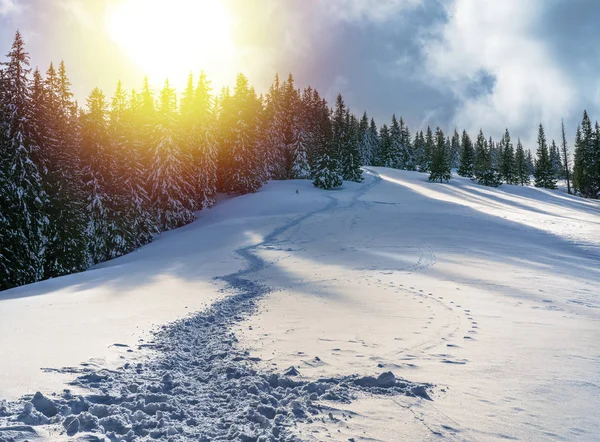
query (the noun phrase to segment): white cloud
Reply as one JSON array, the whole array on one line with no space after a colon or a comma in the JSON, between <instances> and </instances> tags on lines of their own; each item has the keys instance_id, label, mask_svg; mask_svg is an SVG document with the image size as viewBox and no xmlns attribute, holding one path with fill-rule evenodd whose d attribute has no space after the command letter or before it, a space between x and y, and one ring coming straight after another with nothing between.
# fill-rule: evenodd
<instances>
[{"instance_id":1,"label":"white cloud","mask_svg":"<svg viewBox=\"0 0 600 442\"><path fill-rule=\"evenodd\" d=\"M386 21L398 13L419 6L423 0L325 0L318 6L323 6L332 15L340 20L352 22L360 22L364 20L378 22Z\"/></svg>"},{"instance_id":2,"label":"white cloud","mask_svg":"<svg viewBox=\"0 0 600 442\"><path fill-rule=\"evenodd\" d=\"M20 6L17 2L16 0L0 0L0 16L7 16L11 14L18 13L20 10Z\"/></svg>"},{"instance_id":3,"label":"white cloud","mask_svg":"<svg viewBox=\"0 0 600 442\"><path fill-rule=\"evenodd\" d=\"M576 89L571 78L553 58L544 42L534 36L533 28L545 2L541 0L533 0L526 2L519 0L455 0L447 5L448 21L435 34L424 37L423 44L426 57L425 70L430 81L441 90L451 90L460 102L455 118L455 125L475 132L481 127L492 136L499 136L506 126L518 132L534 149L535 131L540 121L554 132L554 127L559 127L562 117L571 113L577 102ZM482 71L495 78L495 83L490 93L474 96L469 94L469 89L480 76Z\"/></svg>"}]
</instances>

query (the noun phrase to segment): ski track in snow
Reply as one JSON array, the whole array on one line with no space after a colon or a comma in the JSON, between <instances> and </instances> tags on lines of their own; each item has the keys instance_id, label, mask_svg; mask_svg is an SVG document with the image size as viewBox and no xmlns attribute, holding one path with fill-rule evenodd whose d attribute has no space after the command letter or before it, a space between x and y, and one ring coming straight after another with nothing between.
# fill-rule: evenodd
<instances>
[{"instance_id":1,"label":"ski track in snow","mask_svg":"<svg viewBox=\"0 0 600 442\"><path fill-rule=\"evenodd\" d=\"M39 437L56 440L68 437L88 441L132 441L144 439L210 441L229 440L252 441L299 441L293 430L298 423L311 423L316 419L325 420L323 414L331 410L321 401L349 403L361 392L387 396L402 395L429 400L430 385L413 383L397 378L389 371L376 377L358 375L301 382L296 379L297 371L292 367L284 373L260 372L256 367L258 360L236 345L238 341L232 330L236 323L256 312L258 301L272 289L253 279L253 275L270 265L255 253L257 249L272 246L280 236L309 218L322 213L334 211L339 204L336 198L328 196L329 202L325 207L291 219L273 231L257 244L241 248L235 252L247 262L247 267L235 273L217 278L227 284L226 289L233 294L212 305L209 309L162 327L154 333L154 340L142 346L152 348L152 354L140 362L128 362L117 370L87 368L63 370L82 374L72 384L89 392L83 395L73 395L69 390L47 397L39 393L16 402L0 403L0 441L32 440ZM345 210L360 203L360 197L382 180L375 173L367 172L372 181L354 194ZM417 266L429 266L435 263L433 251L427 247ZM414 295L425 296L415 291Z\"/></svg>"}]
</instances>

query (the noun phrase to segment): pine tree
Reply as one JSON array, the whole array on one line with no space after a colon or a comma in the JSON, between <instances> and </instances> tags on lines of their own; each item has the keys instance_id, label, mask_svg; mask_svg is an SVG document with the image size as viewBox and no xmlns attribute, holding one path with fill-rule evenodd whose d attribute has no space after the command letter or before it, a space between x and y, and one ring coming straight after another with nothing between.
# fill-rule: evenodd
<instances>
[{"instance_id":1,"label":"pine tree","mask_svg":"<svg viewBox=\"0 0 600 442\"><path fill-rule=\"evenodd\" d=\"M0 206L0 276L0 289L5 289L41 280L44 274L44 256L47 238L48 219L44 211L47 200L39 171L33 160L36 149L35 142L35 124L32 120L32 108L29 60L29 55L25 50L23 41L18 30L0 79L0 193L3 197Z\"/></svg>"},{"instance_id":2,"label":"pine tree","mask_svg":"<svg viewBox=\"0 0 600 442\"><path fill-rule=\"evenodd\" d=\"M518 184L522 186L528 185L530 182L530 174L524 149L520 139L518 139L517 146L515 154L515 179L514 184Z\"/></svg>"},{"instance_id":3,"label":"pine tree","mask_svg":"<svg viewBox=\"0 0 600 442\"><path fill-rule=\"evenodd\" d=\"M460 163L458 170L458 175L465 177L473 177L473 170L475 159L475 153L472 141L466 131L463 131L461 142L461 146Z\"/></svg>"},{"instance_id":4,"label":"pine tree","mask_svg":"<svg viewBox=\"0 0 600 442\"><path fill-rule=\"evenodd\" d=\"M401 117L400 121L401 133L402 157L402 162L404 169L411 171L416 171L416 161L414 149L411 140L411 134L409 129L407 125Z\"/></svg>"},{"instance_id":5,"label":"pine tree","mask_svg":"<svg viewBox=\"0 0 600 442\"><path fill-rule=\"evenodd\" d=\"M475 151L476 151L475 155L476 159L473 171L473 179L478 183L486 186L497 187L501 185L502 183L501 179L497 170L492 163L490 144L486 140L481 129L476 142Z\"/></svg>"},{"instance_id":6,"label":"pine tree","mask_svg":"<svg viewBox=\"0 0 600 442\"><path fill-rule=\"evenodd\" d=\"M508 129L506 129L503 137L500 143L499 154L499 169L501 177L507 184L511 184L515 183L515 154Z\"/></svg>"},{"instance_id":7,"label":"pine tree","mask_svg":"<svg viewBox=\"0 0 600 442\"><path fill-rule=\"evenodd\" d=\"M173 229L194 221L194 203L190 184L185 182L185 164L183 160L182 149L178 135L178 116L176 112L176 94L167 81L161 92L157 123L153 133L153 162L150 173L151 193L151 199L160 230L163 231Z\"/></svg>"},{"instance_id":8,"label":"pine tree","mask_svg":"<svg viewBox=\"0 0 600 442\"><path fill-rule=\"evenodd\" d=\"M130 99L119 81L116 90L111 102L111 108L109 113L108 138L109 149L114 169L112 174L111 193L113 204L113 210L118 213L115 222L123 240L121 244L115 244L116 253L120 255L131 251L151 241L154 231L152 224L149 198L146 188L145 173L141 151L136 132L136 116L141 110L141 99L133 92Z\"/></svg>"},{"instance_id":9,"label":"pine tree","mask_svg":"<svg viewBox=\"0 0 600 442\"><path fill-rule=\"evenodd\" d=\"M361 165L367 166L371 165L372 152L368 137L369 133L369 121L368 116L366 112L364 112L359 124L359 146Z\"/></svg>"},{"instance_id":10,"label":"pine tree","mask_svg":"<svg viewBox=\"0 0 600 442\"><path fill-rule=\"evenodd\" d=\"M342 185L342 178L338 171L339 167L334 150L332 125L327 104L323 101L317 117L318 133L318 139L316 156L317 157L313 185L316 187L327 190L336 188Z\"/></svg>"},{"instance_id":11,"label":"pine tree","mask_svg":"<svg viewBox=\"0 0 600 442\"><path fill-rule=\"evenodd\" d=\"M291 178L296 179L306 179L311 176L311 172L308 148L309 129L308 114L309 110L307 101L297 99L295 102L295 108L293 112L292 159L292 163Z\"/></svg>"},{"instance_id":12,"label":"pine tree","mask_svg":"<svg viewBox=\"0 0 600 442\"><path fill-rule=\"evenodd\" d=\"M117 179L114 175L116 166L109 144L107 114L107 105L104 94L96 87L88 97L87 104L88 109L83 118L82 133L85 173L89 219L87 230L90 264L94 264L111 259L125 252L125 240L119 224L123 213L119 205L119 198L114 188L117 184Z\"/></svg>"},{"instance_id":13,"label":"pine tree","mask_svg":"<svg viewBox=\"0 0 600 442\"><path fill-rule=\"evenodd\" d=\"M83 270L89 265L88 248L86 230L88 223L88 217L83 169L81 162L81 128L79 110L73 99L64 63L60 62L58 74L51 63L46 76L44 102L44 144L39 154L44 164L44 185L50 200L48 207L50 226L45 257L45 278L51 278Z\"/></svg>"},{"instance_id":14,"label":"pine tree","mask_svg":"<svg viewBox=\"0 0 600 442\"><path fill-rule=\"evenodd\" d=\"M431 159L432 157L431 163L429 181L440 181L441 184L444 181L449 181L451 178L451 166L448 157L448 153L447 144L442 131L438 126L435 136L435 145L432 152Z\"/></svg>"},{"instance_id":15,"label":"pine tree","mask_svg":"<svg viewBox=\"0 0 600 442\"><path fill-rule=\"evenodd\" d=\"M553 172L555 178L560 179L564 177L563 172L563 168L560 151L554 140L552 140L550 147L549 154Z\"/></svg>"},{"instance_id":16,"label":"pine tree","mask_svg":"<svg viewBox=\"0 0 600 442\"><path fill-rule=\"evenodd\" d=\"M395 115L392 115L392 123L390 129L390 134L391 142L389 148L385 153L384 166L389 168L404 169L406 165L403 160L402 132L400 125Z\"/></svg>"},{"instance_id":17,"label":"pine tree","mask_svg":"<svg viewBox=\"0 0 600 442\"><path fill-rule=\"evenodd\" d=\"M222 191L232 194L241 194L257 192L265 180L258 150L258 140L257 131L259 123L259 110L260 104L255 92L250 86L246 77L240 73L237 78L233 97L225 97L221 118L221 136L222 142L219 169L220 186Z\"/></svg>"},{"instance_id":18,"label":"pine tree","mask_svg":"<svg viewBox=\"0 0 600 442\"><path fill-rule=\"evenodd\" d=\"M547 145L543 126L540 124L539 128L537 157L535 165L535 187L539 187L551 189L556 189L556 179L554 176L554 172Z\"/></svg>"},{"instance_id":19,"label":"pine tree","mask_svg":"<svg viewBox=\"0 0 600 442\"><path fill-rule=\"evenodd\" d=\"M379 134L380 144L379 154L377 163L375 165L382 167L385 167L385 159L387 155L386 152L389 152L391 149L392 141L389 130L388 125L384 124L381 129Z\"/></svg>"},{"instance_id":20,"label":"pine tree","mask_svg":"<svg viewBox=\"0 0 600 442\"><path fill-rule=\"evenodd\" d=\"M535 174L535 166L531 151L532 150L527 150L526 155L526 162L528 171L530 176Z\"/></svg>"},{"instance_id":21,"label":"pine tree","mask_svg":"<svg viewBox=\"0 0 600 442\"><path fill-rule=\"evenodd\" d=\"M183 149L185 154L184 165L189 177L187 181L193 190L194 210L202 210L212 207L216 201L217 169L217 142L215 137L216 123L214 112L214 103L211 94L210 82L203 71L195 87L191 76L182 102L181 113L183 128Z\"/></svg>"},{"instance_id":22,"label":"pine tree","mask_svg":"<svg viewBox=\"0 0 600 442\"><path fill-rule=\"evenodd\" d=\"M561 122L562 132L562 136L561 153L563 158L564 174L567 184L568 193L571 194L571 188L570 165L568 147L565 131L564 125L564 121Z\"/></svg>"},{"instance_id":23,"label":"pine tree","mask_svg":"<svg viewBox=\"0 0 600 442\"><path fill-rule=\"evenodd\" d=\"M456 128L452 135L451 146L450 162L452 168L459 168L461 163L461 138Z\"/></svg>"},{"instance_id":24,"label":"pine tree","mask_svg":"<svg viewBox=\"0 0 600 442\"><path fill-rule=\"evenodd\" d=\"M358 182L362 182L362 170L360 166L359 135L359 124L355 117L346 110L346 124L344 144L344 148L342 156L341 172L343 180Z\"/></svg>"},{"instance_id":25,"label":"pine tree","mask_svg":"<svg viewBox=\"0 0 600 442\"><path fill-rule=\"evenodd\" d=\"M420 163L419 168L419 172L428 172L431 170L432 154L435 147L435 143L434 141L433 134L430 127L428 125L425 137L423 148L423 156Z\"/></svg>"}]
</instances>

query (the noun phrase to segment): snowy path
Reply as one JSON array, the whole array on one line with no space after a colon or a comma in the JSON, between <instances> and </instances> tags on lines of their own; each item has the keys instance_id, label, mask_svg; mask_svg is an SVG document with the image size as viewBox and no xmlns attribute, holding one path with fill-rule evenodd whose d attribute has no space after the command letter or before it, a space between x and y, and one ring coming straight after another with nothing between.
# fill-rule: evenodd
<instances>
[{"instance_id":1,"label":"snowy path","mask_svg":"<svg viewBox=\"0 0 600 442\"><path fill-rule=\"evenodd\" d=\"M51 418L32 410L20 416L20 431L45 433L47 438L62 440L67 432L95 431L132 441L139 435L187 440L417 440L594 440L600 432L600 300L599 295L600 205L556 192L509 186L489 190L458 178L449 185L430 184L422 174L371 168L362 184L347 183L341 191L321 192L306 182L274 182L257 194L233 199L202 215L197 223L167 234L148 247L89 272L11 291L0 303L0 336L9 336L18 318L28 323L49 315L42 325L46 337L39 343L40 330L23 328L20 339L0 340L0 351L15 352L17 362L1 361L0 396L12 398L24 393L61 391L64 380L80 374L72 393L84 395L82 400L63 394L33 399L37 407ZM41 356L29 355L22 347L39 350L53 340L74 350L59 353L50 363ZM0 404L0 423L13 425L24 405L12 403L4 413ZM38 368L75 366L90 357L95 364L40 376ZM192 310L198 313L159 329L151 339L146 336L150 326L175 319ZM94 298L99 324L84 325L89 316L80 317ZM26 369L18 387L3 380L17 378L19 366ZM81 353L79 342L90 340L90 351ZM128 345L106 350L106 343ZM150 311L163 306L154 319ZM0 439L15 433L3 430ZM34 426L49 419L51 425Z\"/></svg>"},{"instance_id":2,"label":"snowy path","mask_svg":"<svg viewBox=\"0 0 600 442\"><path fill-rule=\"evenodd\" d=\"M59 395L45 396L39 393L27 397L26 402L16 401L0 407L0 418L4 416L4 429L0 424L0 440L28 438L37 433L48 439L60 439L65 436L84 436L96 440L134 440L145 437L179 440L297 440L290 428L302 422L310 423L326 410L320 403L324 400L349 404L359 392L393 397L400 395L429 400L427 385L407 382L388 372L377 376L347 376L335 378L322 378L315 381L296 381L294 371L287 371L285 375L267 372L259 373L253 367L258 360L236 346L237 338L231 331L232 325L255 311L256 302L270 290L251 278L254 274L267 267L268 263L255 253L255 249L271 247L279 236L315 215L332 211L338 203L336 199L328 196L328 202L323 208L292 218L263 238L259 243L238 248L235 252L245 260L246 268L219 278L227 283L227 290L236 294L217 302L206 311L162 327L144 347L153 349L153 355L147 359L127 363L115 370L87 368L67 371L84 373L70 384L85 394L75 395L68 389Z\"/></svg>"}]
</instances>

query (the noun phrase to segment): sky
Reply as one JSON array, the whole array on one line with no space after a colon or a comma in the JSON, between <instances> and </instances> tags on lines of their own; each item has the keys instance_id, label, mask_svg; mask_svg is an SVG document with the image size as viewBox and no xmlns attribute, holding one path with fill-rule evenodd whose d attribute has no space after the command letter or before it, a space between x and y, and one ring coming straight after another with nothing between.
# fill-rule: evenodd
<instances>
[{"instance_id":1,"label":"sky","mask_svg":"<svg viewBox=\"0 0 600 442\"><path fill-rule=\"evenodd\" d=\"M313 85L332 103L339 91L356 114L366 111L380 124L389 123L392 114L403 117L413 132L430 126L447 130L466 129L474 137L481 127L487 135L499 140L507 126L514 141L519 136L526 147L535 150L538 124L544 124L548 138L560 138L560 124L564 118L570 144L585 108L593 120L600 117L600 47L597 43L600 33L600 2L593 0L160 0L0 0L0 51L7 54L17 29L22 32L34 66L45 72L50 62L64 60L77 99L81 102L97 85L110 97L118 79L128 88L139 88L146 74L156 88L168 77L180 90L190 72L206 71L215 89L234 83L237 72L246 74L259 92L266 92L277 71L285 78L292 71L298 87Z\"/></svg>"}]
</instances>

